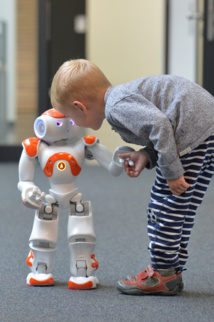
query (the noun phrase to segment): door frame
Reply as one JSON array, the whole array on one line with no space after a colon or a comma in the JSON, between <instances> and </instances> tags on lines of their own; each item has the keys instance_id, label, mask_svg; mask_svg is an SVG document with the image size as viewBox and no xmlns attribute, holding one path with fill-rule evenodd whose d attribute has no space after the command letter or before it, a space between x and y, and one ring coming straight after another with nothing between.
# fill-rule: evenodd
<instances>
[{"instance_id":1,"label":"door frame","mask_svg":"<svg viewBox=\"0 0 214 322\"><path fill-rule=\"evenodd\" d=\"M208 91L214 96L214 59L213 61L214 53L214 35L212 40L208 40L208 4L209 0L204 0L204 35L203 56L203 87ZM214 0L213 2L213 7L214 5Z\"/></svg>"}]
</instances>

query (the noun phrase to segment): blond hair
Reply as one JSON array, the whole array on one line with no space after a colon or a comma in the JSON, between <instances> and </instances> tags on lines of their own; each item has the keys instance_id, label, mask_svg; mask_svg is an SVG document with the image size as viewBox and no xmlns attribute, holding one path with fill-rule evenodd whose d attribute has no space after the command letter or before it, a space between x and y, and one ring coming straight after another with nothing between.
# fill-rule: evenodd
<instances>
[{"instance_id":1,"label":"blond hair","mask_svg":"<svg viewBox=\"0 0 214 322\"><path fill-rule=\"evenodd\" d=\"M96 65L89 61L84 59L77 59L73 60L67 61L63 63L56 73L53 79L51 87L51 102L54 108L56 105L61 106L67 106L72 105L73 100L93 101L101 90L110 86L111 84L100 69Z\"/></svg>"}]
</instances>

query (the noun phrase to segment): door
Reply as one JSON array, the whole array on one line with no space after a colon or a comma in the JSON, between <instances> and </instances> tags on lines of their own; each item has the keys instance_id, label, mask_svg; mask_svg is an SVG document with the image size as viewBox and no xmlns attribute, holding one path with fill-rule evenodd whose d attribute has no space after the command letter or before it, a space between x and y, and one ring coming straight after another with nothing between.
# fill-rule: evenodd
<instances>
[{"instance_id":1,"label":"door","mask_svg":"<svg viewBox=\"0 0 214 322\"><path fill-rule=\"evenodd\" d=\"M167 13L168 18L167 39L167 56L166 72L170 74L176 74L187 78L199 84L209 91L210 93L214 95L214 0L167 0Z\"/></svg>"},{"instance_id":2,"label":"door","mask_svg":"<svg viewBox=\"0 0 214 322\"><path fill-rule=\"evenodd\" d=\"M39 94L39 104L38 109L40 114L51 107L50 102L49 91L52 79L57 70L62 63L67 60L77 58L85 58L85 34L86 30L85 25L85 0L39 0Z\"/></svg>"},{"instance_id":3,"label":"door","mask_svg":"<svg viewBox=\"0 0 214 322\"><path fill-rule=\"evenodd\" d=\"M201 51L199 55L199 46L202 42L203 34L203 16L202 12L198 13L198 3L204 0L168 0L167 3L168 24L167 33L167 50L168 56L166 73L182 76L190 80L198 83L202 83L200 70L201 65L199 60L202 59Z\"/></svg>"}]
</instances>

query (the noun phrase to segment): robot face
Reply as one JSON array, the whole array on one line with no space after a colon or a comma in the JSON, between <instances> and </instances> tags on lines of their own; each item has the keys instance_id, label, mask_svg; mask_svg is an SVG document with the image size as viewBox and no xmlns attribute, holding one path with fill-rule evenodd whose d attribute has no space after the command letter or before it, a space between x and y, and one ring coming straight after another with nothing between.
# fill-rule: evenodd
<instances>
[{"instance_id":1,"label":"robot face","mask_svg":"<svg viewBox=\"0 0 214 322\"><path fill-rule=\"evenodd\" d=\"M54 110L48 110L34 121L34 131L37 137L43 140L51 143L62 140L63 139L70 139L76 136L79 130L79 128L74 122L72 119L66 117L62 114Z\"/></svg>"}]
</instances>

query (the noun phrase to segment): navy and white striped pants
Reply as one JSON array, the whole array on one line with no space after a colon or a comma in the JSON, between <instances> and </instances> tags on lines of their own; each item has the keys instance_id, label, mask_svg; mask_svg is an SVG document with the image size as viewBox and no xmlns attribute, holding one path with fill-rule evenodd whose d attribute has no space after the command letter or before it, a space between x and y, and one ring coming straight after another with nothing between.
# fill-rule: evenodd
<instances>
[{"instance_id":1,"label":"navy and white striped pants","mask_svg":"<svg viewBox=\"0 0 214 322\"><path fill-rule=\"evenodd\" d=\"M214 172L214 134L195 149L181 158L184 170L184 176L186 180L191 186L186 192L179 196L173 195L170 190L168 185L157 165L156 174L156 179L152 188L151 195L151 201L148 206L147 212L148 224L147 229L150 240L149 249L151 253L151 261L153 269L166 269L170 267L175 267L177 271L181 271L186 263L188 256L187 247L193 226L197 208L202 202L203 198Z\"/></svg>"}]
</instances>

